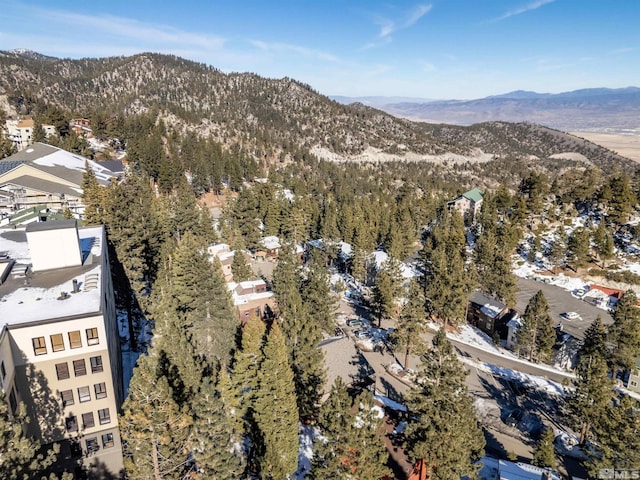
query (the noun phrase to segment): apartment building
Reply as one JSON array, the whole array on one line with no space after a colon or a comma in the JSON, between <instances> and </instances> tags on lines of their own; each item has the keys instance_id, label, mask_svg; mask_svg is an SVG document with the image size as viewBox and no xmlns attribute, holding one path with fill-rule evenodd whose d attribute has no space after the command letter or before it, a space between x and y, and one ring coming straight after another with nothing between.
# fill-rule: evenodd
<instances>
[{"instance_id":1,"label":"apartment building","mask_svg":"<svg viewBox=\"0 0 640 480\"><path fill-rule=\"evenodd\" d=\"M119 336L104 227L78 228L75 219L28 224L27 228L0 230L0 382L11 411L15 412L20 401L25 403L30 420L23 429L46 445L57 442L61 445L58 466L77 473L77 478L103 478L106 470L117 479L123 468L122 450L117 418L123 401L122 369Z\"/></svg>"},{"instance_id":2,"label":"apartment building","mask_svg":"<svg viewBox=\"0 0 640 480\"><path fill-rule=\"evenodd\" d=\"M7 120L5 124L5 129L7 133L7 137L11 140L17 150L23 150L33 143L33 138L35 123L33 119L22 119L20 120ZM57 135L57 129L52 125L42 125L46 138L52 135Z\"/></svg>"}]
</instances>

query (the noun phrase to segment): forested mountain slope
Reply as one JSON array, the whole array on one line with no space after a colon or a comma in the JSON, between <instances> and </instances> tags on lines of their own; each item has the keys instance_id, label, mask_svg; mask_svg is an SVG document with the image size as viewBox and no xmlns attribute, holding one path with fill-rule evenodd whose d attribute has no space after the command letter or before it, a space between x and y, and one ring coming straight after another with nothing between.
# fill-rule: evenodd
<instances>
[{"instance_id":1,"label":"forested mountain slope","mask_svg":"<svg viewBox=\"0 0 640 480\"><path fill-rule=\"evenodd\" d=\"M615 153L567 134L530 124L488 123L465 127L419 123L397 118L378 110L362 105L342 105L293 79L267 79L251 73L224 73L211 67L173 56L147 53L126 57L75 60L42 58L36 55L19 55L14 52L0 52L0 95L6 95L9 106L20 114L37 113L47 105L53 105L78 115L89 116L97 110L110 115L139 113L151 109L158 109L169 124L207 136L226 144L241 143L246 151L262 157L273 157L296 150L308 152L318 148L337 154L344 159L374 150L396 155L400 158L408 152L420 155L459 154L475 157L479 151L500 156L535 156L543 158L561 152L579 152L595 163L604 166L627 161Z\"/></svg>"}]
</instances>

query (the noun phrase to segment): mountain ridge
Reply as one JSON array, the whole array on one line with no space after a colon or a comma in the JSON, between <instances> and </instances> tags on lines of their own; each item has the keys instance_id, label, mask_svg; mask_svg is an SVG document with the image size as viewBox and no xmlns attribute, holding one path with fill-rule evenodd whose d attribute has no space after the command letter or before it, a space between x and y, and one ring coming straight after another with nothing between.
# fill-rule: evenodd
<instances>
[{"instance_id":1,"label":"mountain ridge","mask_svg":"<svg viewBox=\"0 0 640 480\"><path fill-rule=\"evenodd\" d=\"M473 127L461 127L413 122L364 105L343 105L317 92L307 85L291 78L267 79L252 73L224 73L213 67L171 55L145 53L124 57L43 60L29 56L25 58L4 52L0 57L0 93L18 114L37 114L49 106L55 106L78 115L90 116L96 109L111 115L129 115L156 109L167 124L182 131L210 137L226 145L240 145L244 152L260 159L302 158L313 152L328 152L340 159L367 158L367 152L377 151L402 161L409 152L425 159L448 153L474 158L479 148L486 154L546 157L568 151L576 151L597 162L608 165L627 161L610 151L567 134L528 124L482 123Z\"/></svg>"}]
</instances>

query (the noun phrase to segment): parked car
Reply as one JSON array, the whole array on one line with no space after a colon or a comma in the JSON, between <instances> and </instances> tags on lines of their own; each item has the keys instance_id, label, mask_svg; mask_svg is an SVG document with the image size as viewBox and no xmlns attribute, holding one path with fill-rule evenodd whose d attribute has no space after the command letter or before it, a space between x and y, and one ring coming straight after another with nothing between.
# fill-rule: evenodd
<instances>
[{"instance_id":1,"label":"parked car","mask_svg":"<svg viewBox=\"0 0 640 480\"><path fill-rule=\"evenodd\" d=\"M580 320L581 318L581 316L576 312L566 312L562 314L566 319L571 320Z\"/></svg>"},{"instance_id":2,"label":"parked car","mask_svg":"<svg viewBox=\"0 0 640 480\"><path fill-rule=\"evenodd\" d=\"M346 325L350 327L361 327L365 326L364 322L360 319L349 319L348 321L347 319Z\"/></svg>"},{"instance_id":3,"label":"parked car","mask_svg":"<svg viewBox=\"0 0 640 480\"><path fill-rule=\"evenodd\" d=\"M361 339L370 338L371 336L370 332L366 331L368 330L360 329L362 330L357 330L353 333L356 337Z\"/></svg>"}]
</instances>

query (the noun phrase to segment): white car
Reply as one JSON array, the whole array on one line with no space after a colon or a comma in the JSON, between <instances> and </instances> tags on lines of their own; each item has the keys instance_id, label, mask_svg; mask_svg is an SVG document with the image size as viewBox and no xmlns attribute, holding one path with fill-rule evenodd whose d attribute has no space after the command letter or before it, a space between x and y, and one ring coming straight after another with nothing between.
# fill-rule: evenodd
<instances>
[{"instance_id":1,"label":"white car","mask_svg":"<svg viewBox=\"0 0 640 480\"><path fill-rule=\"evenodd\" d=\"M565 312L563 315L566 319L571 320L580 320L581 318L581 316L576 312Z\"/></svg>"}]
</instances>

